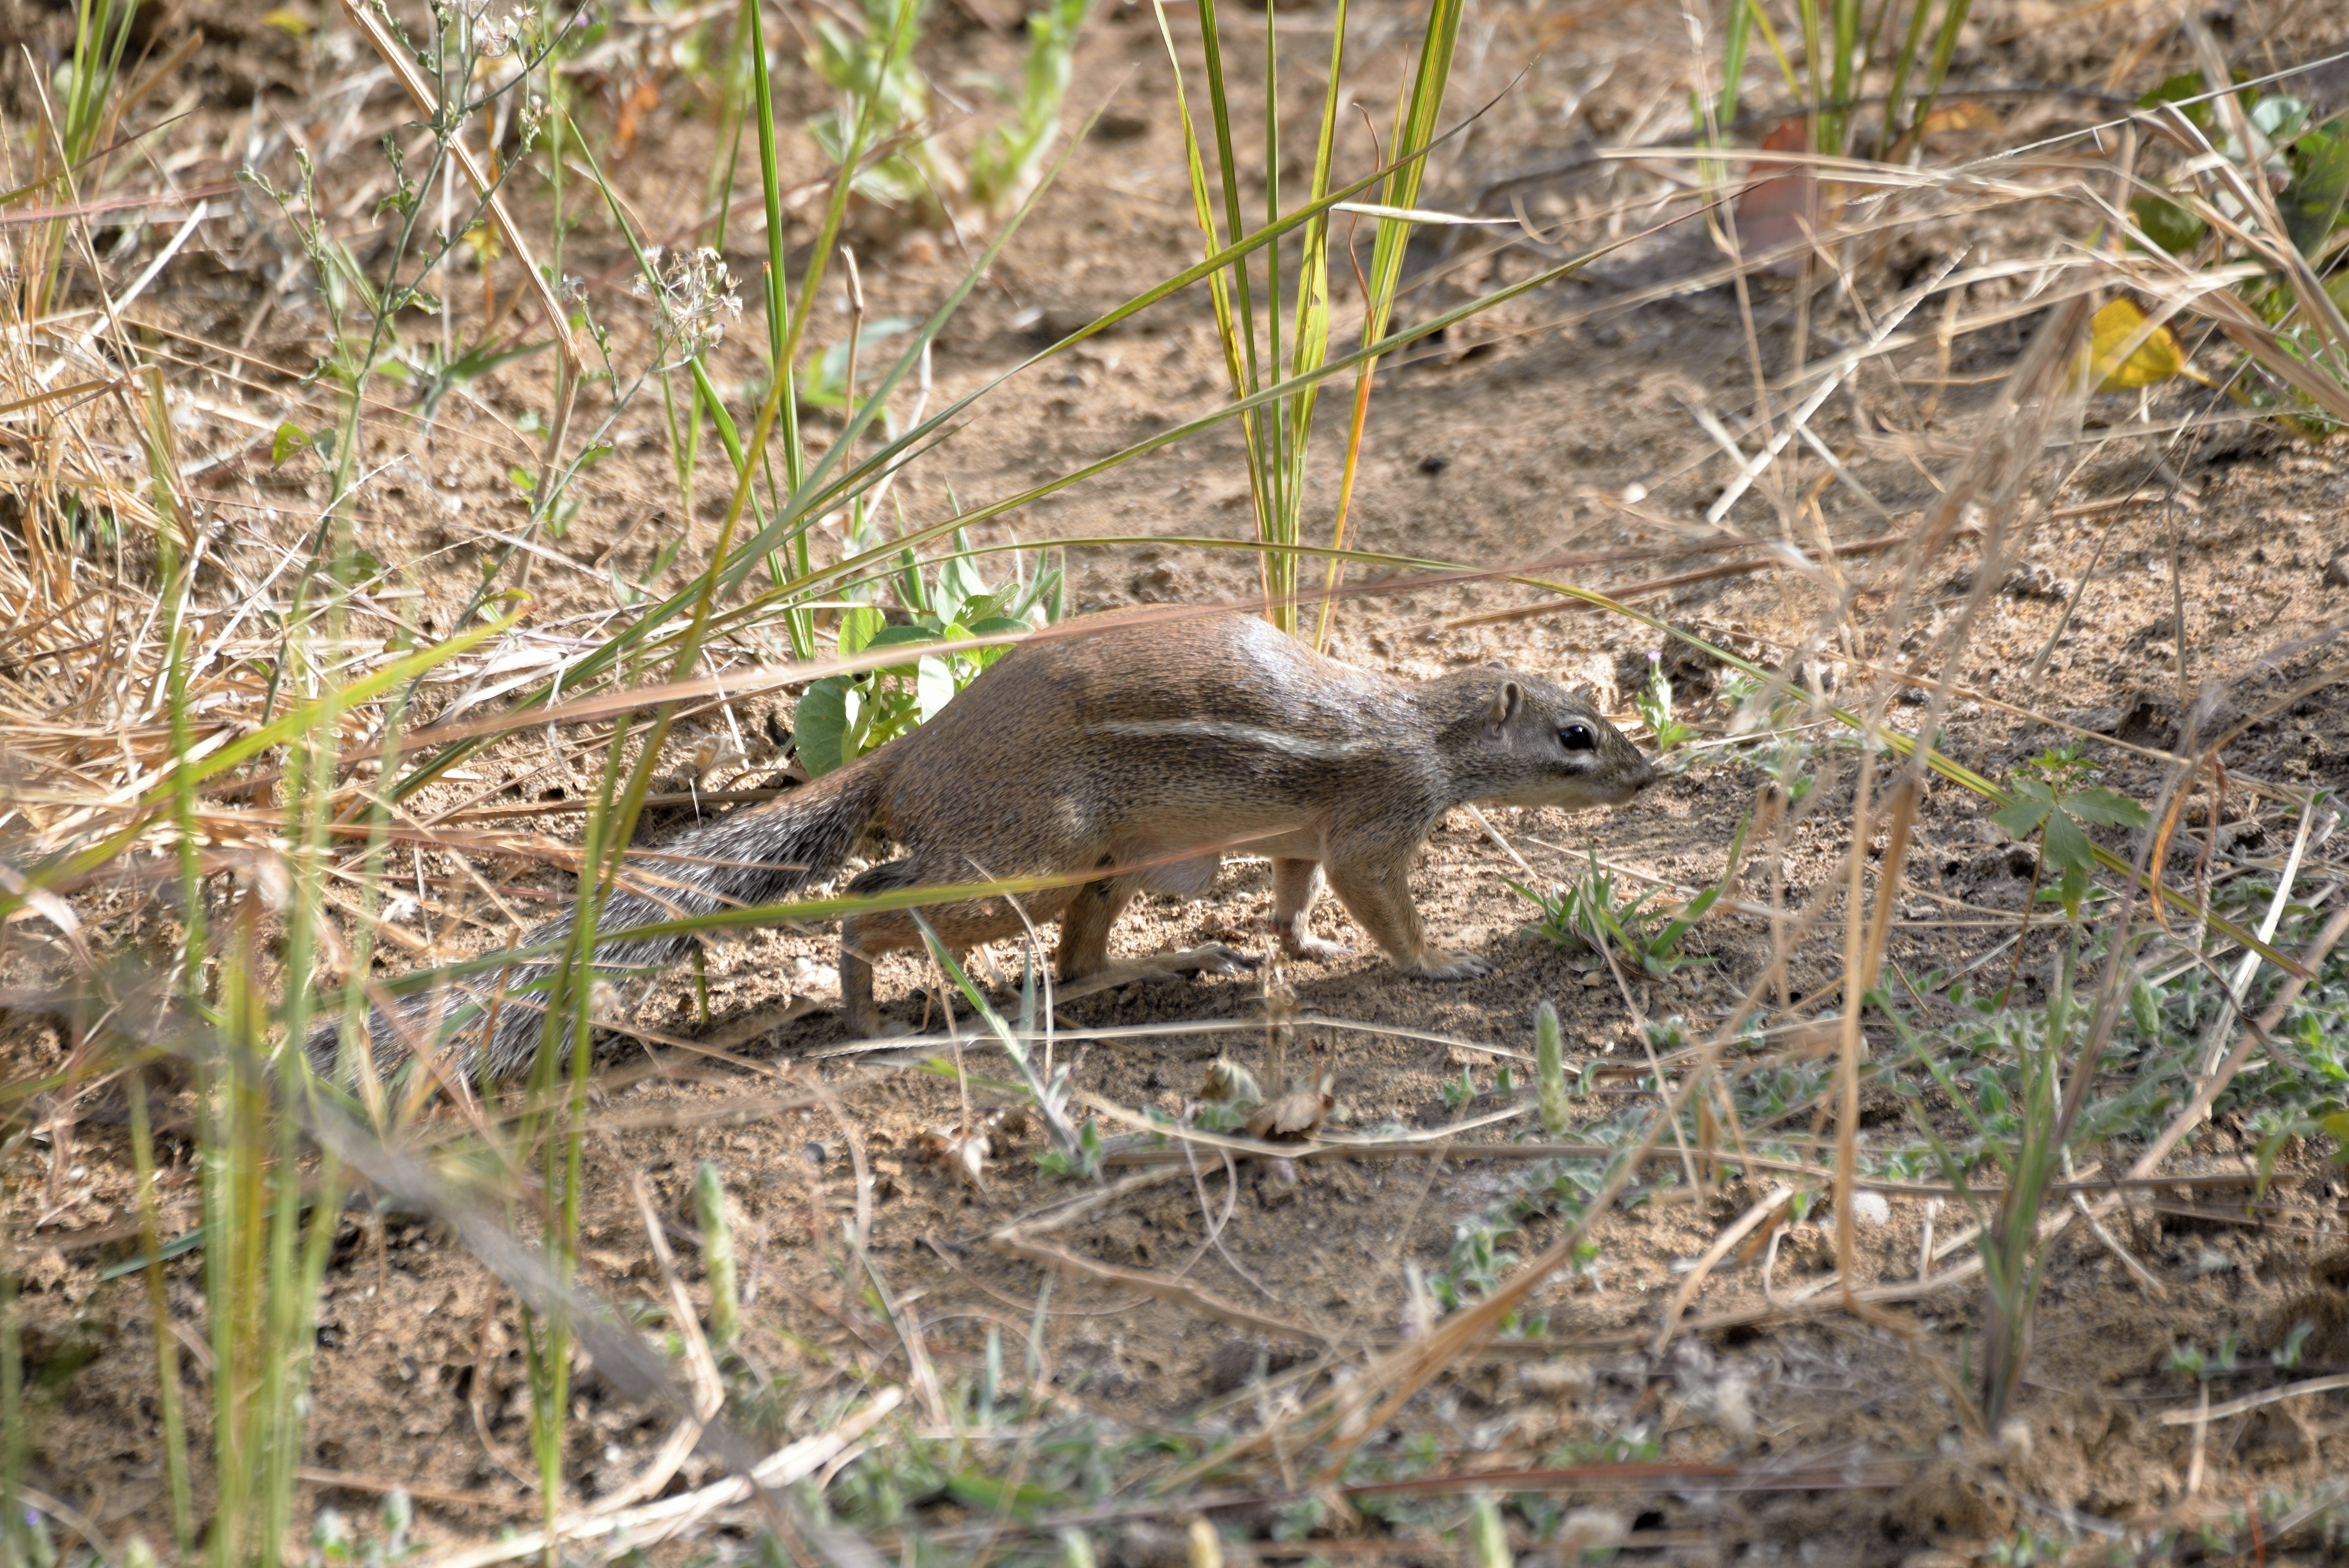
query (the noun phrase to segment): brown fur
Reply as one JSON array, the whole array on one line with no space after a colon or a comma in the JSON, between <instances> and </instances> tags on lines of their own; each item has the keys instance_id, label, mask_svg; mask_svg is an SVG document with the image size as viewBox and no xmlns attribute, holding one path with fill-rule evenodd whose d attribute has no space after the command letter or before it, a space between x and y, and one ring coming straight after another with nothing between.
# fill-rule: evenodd
<instances>
[{"instance_id":1,"label":"brown fur","mask_svg":"<svg viewBox=\"0 0 2349 1568\"><path fill-rule=\"evenodd\" d=\"M1337 957L1344 951L1310 934L1307 916L1324 882L1402 973L1434 980L1488 974L1485 960L1430 945L1409 892L1406 874L1428 831L1452 808L1473 801L1581 809L1626 802L1655 777L1642 754L1588 705L1547 680L1488 667L1411 685L1322 657L1258 619L1236 614L1172 624L1093 616L1010 652L926 725L786 798L692 830L670 845L657 898L615 889L599 923L610 931L722 906L771 902L834 870L864 831L880 830L902 848L901 858L861 873L849 892L1102 871L1103 878L1066 888L925 906L921 918L954 951L1061 921L1055 971L1068 981L1104 971L1113 923L1138 892L1203 895L1223 853L1266 854L1273 861L1275 933L1291 955ZM864 1035L879 1028L870 962L882 953L923 944L912 913L890 911L843 921L841 977L848 1026ZM526 1066L540 1033L536 1007L507 1004L487 1051L493 1074ZM688 938L599 944L597 967L648 968L675 960ZM373 1033L378 1064L431 1023L430 1006L413 1003L398 1025L378 1017ZM551 972L543 962L506 972L508 996ZM331 1035L312 1045L331 1058ZM566 922L531 934L543 942Z\"/></svg>"}]
</instances>

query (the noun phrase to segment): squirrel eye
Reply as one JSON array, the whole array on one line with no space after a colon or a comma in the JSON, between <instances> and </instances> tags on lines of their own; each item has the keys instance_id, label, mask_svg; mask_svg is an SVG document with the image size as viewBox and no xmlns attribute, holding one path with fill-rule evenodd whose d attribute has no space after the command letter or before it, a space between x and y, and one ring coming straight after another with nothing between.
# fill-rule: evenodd
<instances>
[{"instance_id":1,"label":"squirrel eye","mask_svg":"<svg viewBox=\"0 0 2349 1568\"><path fill-rule=\"evenodd\" d=\"M1595 749L1596 742L1591 730L1585 725L1575 723L1564 727L1560 732L1560 740L1565 748L1571 751Z\"/></svg>"}]
</instances>

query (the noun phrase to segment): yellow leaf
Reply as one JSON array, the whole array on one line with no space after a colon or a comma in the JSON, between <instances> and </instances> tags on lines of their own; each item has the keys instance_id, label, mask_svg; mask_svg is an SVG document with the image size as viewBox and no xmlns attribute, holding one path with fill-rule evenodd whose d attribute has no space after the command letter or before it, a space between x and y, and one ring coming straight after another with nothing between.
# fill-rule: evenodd
<instances>
[{"instance_id":1,"label":"yellow leaf","mask_svg":"<svg viewBox=\"0 0 2349 1568\"><path fill-rule=\"evenodd\" d=\"M277 28L296 37L305 36L315 30L316 23L301 11L289 7L278 7L266 12L262 19L265 25Z\"/></svg>"},{"instance_id":2,"label":"yellow leaf","mask_svg":"<svg viewBox=\"0 0 2349 1568\"><path fill-rule=\"evenodd\" d=\"M1985 104L1973 100L1960 100L1940 105L1928 114L1920 129L1929 136L1939 132L1997 129L2001 117Z\"/></svg>"},{"instance_id":3,"label":"yellow leaf","mask_svg":"<svg viewBox=\"0 0 2349 1568\"><path fill-rule=\"evenodd\" d=\"M2149 325L2144 314L2132 301L2118 297L2099 309L2093 319L2087 373L2094 377L2096 391L2105 392L2154 386L2186 370L2184 350L2166 325Z\"/></svg>"}]
</instances>

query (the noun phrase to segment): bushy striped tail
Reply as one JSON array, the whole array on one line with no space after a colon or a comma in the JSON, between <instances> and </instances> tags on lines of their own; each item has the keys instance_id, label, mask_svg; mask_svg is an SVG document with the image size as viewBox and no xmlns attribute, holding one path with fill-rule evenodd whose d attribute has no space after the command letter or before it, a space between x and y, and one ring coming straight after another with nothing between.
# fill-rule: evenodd
<instances>
[{"instance_id":1,"label":"bushy striped tail","mask_svg":"<svg viewBox=\"0 0 2349 1568\"><path fill-rule=\"evenodd\" d=\"M616 932L730 908L774 903L838 870L879 808L886 777L877 754L767 803L694 828L660 848L661 858L634 866L627 876L636 886L615 886L607 892L596 928ZM561 961L542 956L402 999L394 1016L373 1011L367 1024L374 1068L387 1078L420 1047L444 1037L445 1068L471 1078L519 1077L534 1061L544 1029L545 984ZM695 939L688 934L597 943L594 970L599 979L642 975L667 968L688 952ZM316 1031L306 1046L314 1070L329 1077L351 1070L339 1065L341 1026L336 1023ZM523 944L533 947L554 942L574 931L574 917L568 914L528 932Z\"/></svg>"}]
</instances>

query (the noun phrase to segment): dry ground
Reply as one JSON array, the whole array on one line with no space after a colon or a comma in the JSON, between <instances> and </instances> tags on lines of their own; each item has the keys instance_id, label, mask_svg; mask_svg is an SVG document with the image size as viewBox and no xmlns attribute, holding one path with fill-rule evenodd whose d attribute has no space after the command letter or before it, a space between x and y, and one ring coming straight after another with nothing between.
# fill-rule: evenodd
<instances>
[{"instance_id":1,"label":"dry ground","mask_svg":"<svg viewBox=\"0 0 2349 1568\"><path fill-rule=\"evenodd\" d=\"M1547 1336L1446 1377L1405 1413L1401 1429L1433 1435L1448 1460L1526 1465L1618 1438L1671 1460L1739 1466L1738 1485L1574 1498L1619 1510L1640 1556L1690 1561L1961 1562L2032 1529L2064 1535L2081 1519L2140 1521L2199 1497L2218 1513L2252 1485L2304 1486L2349 1469L2340 1395L2211 1424L2159 1425L2193 1385L2164 1368L2178 1342L2241 1335L2247 1364L2313 1314L2310 1375L2349 1365L2343 1178L2319 1148L2287 1159L2262 1207L2237 1193L2165 1190L2122 1229L2161 1295L2075 1228L2058 1244L2021 1429L2001 1447L1968 1436L1920 1352L1970 1366L1981 1303L1970 1286L1902 1307L1917 1341L1834 1311L1773 1316L1758 1267L1723 1265L1691 1309L1696 1318L1748 1314L1659 1355L1648 1342L1684 1261L1757 1194L1658 1189L1599 1223L1598 1266L1546 1289ZM1005 1135L983 1191L922 1156L922 1136L963 1114L952 1082L851 1053L828 1011L780 1022L797 976L822 999L826 933L761 933L713 952L706 1024L682 979L637 1020L650 1032L716 1041L749 1060L740 1069L663 1054L614 1075L589 1149L588 1276L622 1302L661 1292L625 1172L682 1216L695 1162L722 1165L737 1204L756 1326L750 1353L775 1379L765 1429L779 1438L818 1427L850 1381L907 1376L840 1240L867 1183L871 1266L922 1325L949 1382L972 1375L990 1326L1015 1347L1038 1311L1045 1275L986 1248L987 1233L1074 1190L1035 1172L1033 1131ZM2349 614L2349 465L2339 449L2220 419L2154 467L2148 432L2210 412L2197 392L2100 398L2031 562L2064 583L2092 577L2044 676L2022 676L2054 629L2061 599L2002 594L1970 655L1947 748L1998 775L2077 725L2110 765L2106 783L2148 798L2186 698L2215 686L2222 714L2251 715L2324 658L2321 643ZM1653 288L1713 263L1701 235L1679 231L1410 356L1381 381L1355 509L1364 549L1504 566L1684 540L1726 469L1691 409L1750 404L1754 373L1738 292ZM1112 1429L1250 1430L1309 1384L1301 1357L1391 1343L1413 1320L1414 1280L1441 1267L1516 1168L1464 1155L1216 1170L1137 1192L1061 1239L1108 1265L1180 1273L1191 1285L1295 1328L1242 1328L1112 1284L1065 1277L1042 1300L1041 1378ZM1432 927L1500 971L1433 987L1393 978L1376 959L1286 967L1295 1004L1323 1019L1296 1031L1288 1067L1332 1076L1340 1126L1471 1121L1503 1102L1445 1103L1463 1068L1491 1088L1494 1057L1447 1040L1530 1050L1533 1007L1555 1002L1576 1062L1642 1059L1630 1013L1714 1018L1767 958L1767 922L1712 920L1695 944L1715 962L1625 995L1586 954L1522 933L1519 870L1464 814L1433 840L1413 884ZM454 1542L529 1520L517 1483L527 1424L511 1301L436 1227L396 1216L338 1251L323 1306L306 1497L364 1507L371 1487L416 1487L429 1540ZM75 1131L71 1152L15 1144L7 1187L28 1349L46 1381L33 1473L108 1532L161 1534L161 1487L144 1289L97 1271L126 1253L130 1186L119 1128L102 1106ZM1164 54L1146 10L1104 5L1084 43L1076 96L1103 124L941 343L936 397L973 387L1197 253ZM211 407L285 418L319 323L282 229L245 193L150 300L159 346L181 360L189 451L243 453L203 476L224 558L251 574L323 495ZM1676 7L1492 7L1472 20L1455 104L1499 104L1437 164L1431 196L1464 207L1497 179L1680 123L1689 44ZM1195 294L1016 384L900 486L909 516L994 498L1202 411L1223 395L1206 304ZM404 571L402 614L441 627L522 515L508 472L531 449L515 425L548 402L543 366L526 360L481 380L429 429L386 417L369 466L405 454L367 486L359 542ZM1962 338L1946 387L1928 342L1833 407L1889 526L1843 490L1820 492L1820 526L1837 539L1909 526L2030 324ZM1406 676L1496 660L1605 687L1644 662L1655 634L1585 611L1456 628L1446 622L1522 602L1492 583L1349 601L1337 652ZM694 516L681 516L654 399L624 413L579 520L533 567L533 624L567 636L678 531L713 542L724 490L706 462ZM1495 826L1542 876L1571 877L1591 844L1610 862L1682 891L1715 880L1764 777L1748 761L1698 762L1630 807L1607 816L1499 815ZM981 541L1250 532L1243 474L1228 435L1173 449L1008 520ZM1892 951L1912 969L1975 959L2010 934L2026 884L1976 800L1937 789ZM1976 79L2129 90L2177 68L2155 5L1984 7L1962 62ZM216 41L189 68L194 114L165 146L230 152L171 176L194 181L282 126L312 141L334 134L316 64L282 34L200 9ZM2273 855L2292 820L2251 787L2349 786L2349 695L2328 689L2256 726L2230 751L2238 849ZM1228 1050L1264 1069L1257 1031L1063 1045L1076 1083L1120 1106L1180 1111ZM1823 590L1791 571L1716 580L1643 601L1694 631L1779 657L1818 623ZM1244 598L1250 558L1149 544L1071 552L1072 599L1085 607ZM576 788L539 740L514 743L419 804L562 836ZM680 83L627 158L619 189L647 212L685 213L699 200L715 129ZM1230 940L1262 950L1268 876L1236 861L1191 904L1140 907L1121 931L1126 950ZM1855 285L1881 298L1920 257L2050 249L2067 215L2052 203L1950 219L1901 237ZM1262 1012L1260 975L1133 989L1066 1004L1072 1029L1247 1020ZM595 1378L579 1383L572 1471L584 1500L632 1476L665 1429ZM1848 752L1779 855L1744 885L1797 901L1830 872L1848 821ZM473 951L503 929L445 856L416 867L435 896L388 963ZM961 263L932 235L859 247L876 315L918 315ZM2329 7L2215 11L2257 67L2320 57L2344 37ZM626 351L640 338L619 249L597 222L574 232L564 262ZM939 72L1016 68L1018 46L946 6L929 46ZM1867 1270L1913 1277L1924 1199L1895 1198L1860 1235ZM1599 237L1577 219L1618 196L1588 172L1525 187L1560 244ZM1753 349L1775 377L1790 367L1796 299L1791 280L1752 280ZM1362 87L1376 112L1413 24L1405 9L1356 12ZM1982 99L1995 131L2019 138L2076 124L2095 103L2050 94ZM374 133L406 111L379 91L343 131L339 201L375 176ZM169 934L129 894L92 896L96 929L132 953ZM1415 309L1537 264L1522 249L1433 273ZM522 857L482 861L508 903L528 912L568 880ZM1104 1548L1133 1563L1173 1560L1180 1538L1164 1520L1109 1528ZM1833 1250L1815 1223L1776 1252L1775 1289L1820 1278ZM1293 119L1325 57L1328 11L1294 20ZM882 994L909 1023L938 1022L920 966L885 963ZM2178 1169L2222 1176L2246 1168L2239 1129L2215 1127ZM1816 357L1859 332L1835 290L1820 296ZM1806 951L1788 977L1799 998L1836 980L1838 952ZM1616 589L1705 562L1633 562L1581 575ZM739 705L751 738L789 724L788 696ZM62 1038L21 1016L11 1037L28 1068ZM174 1309L201 1314L194 1259L172 1265ZM168 1173L175 1230L193 1215L193 1172ZM1635 1096L1630 1076L1602 1077L1592 1116ZM1886 599L1863 558L1856 624ZM1710 676L1690 672L1682 705L1702 725ZM1844 679L1878 647L1817 652ZM726 353L737 378L756 373L741 339Z\"/></svg>"}]
</instances>

